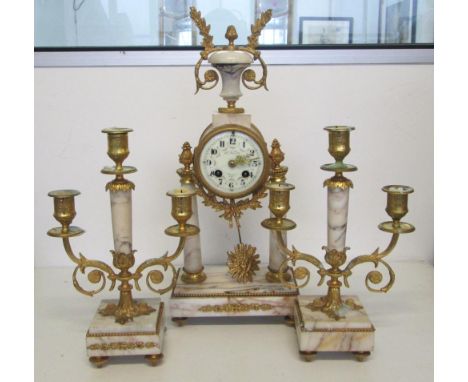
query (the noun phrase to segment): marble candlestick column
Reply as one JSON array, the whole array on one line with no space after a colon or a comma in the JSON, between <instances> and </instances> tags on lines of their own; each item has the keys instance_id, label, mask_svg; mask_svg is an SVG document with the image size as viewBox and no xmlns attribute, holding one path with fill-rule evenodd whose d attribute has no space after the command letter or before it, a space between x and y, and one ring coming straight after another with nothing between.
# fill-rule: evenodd
<instances>
[{"instance_id":1,"label":"marble candlestick column","mask_svg":"<svg viewBox=\"0 0 468 382\"><path fill-rule=\"evenodd\" d=\"M349 193L349 188L345 186L345 188L329 186L327 194L327 205L328 209L327 220L328 227L327 236L327 249L341 251L345 250L348 211Z\"/></svg>"},{"instance_id":2,"label":"marble candlestick column","mask_svg":"<svg viewBox=\"0 0 468 382\"><path fill-rule=\"evenodd\" d=\"M277 236L276 231L270 231L269 236L269 263L268 267L270 272L277 273L279 270L281 263L285 260L285 256L280 250L277 241ZM287 247L287 231L282 231L283 241ZM274 218L274 214L270 213L270 218Z\"/></svg>"},{"instance_id":3,"label":"marble candlestick column","mask_svg":"<svg viewBox=\"0 0 468 382\"><path fill-rule=\"evenodd\" d=\"M114 249L116 253L130 254L132 251L132 190L126 190L124 191L120 190L112 191L111 189L110 194L112 220L112 224L114 243Z\"/></svg>"},{"instance_id":4,"label":"marble candlestick column","mask_svg":"<svg viewBox=\"0 0 468 382\"><path fill-rule=\"evenodd\" d=\"M186 243L184 249L184 266L183 266L185 273L192 274L200 274L203 270L200 236L201 235L197 234L186 238ZM187 223L194 225L198 227L199 224L197 198L196 194L192 198L192 209L193 213L191 217ZM192 190L194 189L193 185L189 184L185 184L181 183L183 187Z\"/></svg>"}]
</instances>

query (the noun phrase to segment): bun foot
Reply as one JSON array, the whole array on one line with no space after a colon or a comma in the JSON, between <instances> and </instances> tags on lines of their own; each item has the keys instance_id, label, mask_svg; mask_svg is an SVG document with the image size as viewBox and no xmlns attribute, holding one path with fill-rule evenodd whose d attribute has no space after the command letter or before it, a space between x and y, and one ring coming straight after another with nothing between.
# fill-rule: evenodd
<instances>
[{"instance_id":1,"label":"bun foot","mask_svg":"<svg viewBox=\"0 0 468 382\"><path fill-rule=\"evenodd\" d=\"M353 353L355 357L358 362L364 362L370 355L370 351L366 351L362 352L353 352Z\"/></svg>"},{"instance_id":2,"label":"bun foot","mask_svg":"<svg viewBox=\"0 0 468 382\"><path fill-rule=\"evenodd\" d=\"M317 353L318 352L309 352L301 351L300 354L303 360L307 362L310 362L314 360Z\"/></svg>"},{"instance_id":3,"label":"bun foot","mask_svg":"<svg viewBox=\"0 0 468 382\"><path fill-rule=\"evenodd\" d=\"M284 317L284 321L286 325L291 327L295 327L295 322L293 317L288 315Z\"/></svg>"},{"instance_id":4,"label":"bun foot","mask_svg":"<svg viewBox=\"0 0 468 382\"><path fill-rule=\"evenodd\" d=\"M162 354L158 354L146 355L145 357L150 365L154 367L158 365L158 364L161 360L163 358L163 354L161 353Z\"/></svg>"},{"instance_id":5,"label":"bun foot","mask_svg":"<svg viewBox=\"0 0 468 382\"><path fill-rule=\"evenodd\" d=\"M92 364L98 368L101 368L108 362L109 358L110 357L104 356L93 356L95 357L90 357L89 360Z\"/></svg>"},{"instance_id":6,"label":"bun foot","mask_svg":"<svg viewBox=\"0 0 468 382\"><path fill-rule=\"evenodd\" d=\"M172 320L178 327L180 327L184 326L187 320L187 317L173 317Z\"/></svg>"}]
</instances>

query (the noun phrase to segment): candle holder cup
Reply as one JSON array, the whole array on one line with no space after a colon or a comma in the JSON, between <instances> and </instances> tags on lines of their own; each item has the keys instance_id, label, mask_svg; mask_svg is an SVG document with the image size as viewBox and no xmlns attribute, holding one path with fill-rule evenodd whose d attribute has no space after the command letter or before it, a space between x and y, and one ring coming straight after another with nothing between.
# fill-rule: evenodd
<instances>
[{"instance_id":1,"label":"candle holder cup","mask_svg":"<svg viewBox=\"0 0 468 382\"><path fill-rule=\"evenodd\" d=\"M56 237L68 237L77 236L85 232L81 228L70 226L76 215L75 204L74 198L80 194L80 192L76 190L59 190L57 191L52 191L48 193L49 196L54 198L54 218L61 224L61 228L54 228L48 231L49 236Z\"/></svg>"},{"instance_id":2,"label":"candle holder cup","mask_svg":"<svg viewBox=\"0 0 468 382\"><path fill-rule=\"evenodd\" d=\"M269 209L275 217L262 221L262 227L276 231L284 231L293 229L296 227L296 223L289 219L283 217L289 211L290 207L289 201L290 195L290 191L296 187L287 183L271 183L266 186L270 193Z\"/></svg>"},{"instance_id":3,"label":"candle holder cup","mask_svg":"<svg viewBox=\"0 0 468 382\"><path fill-rule=\"evenodd\" d=\"M171 214L178 224L167 228L164 232L168 235L181 237L192 236L199 233L199 229L196 225L186 224L192 215L192 197L196 195L196 191L183 188L179 188L171 191L166 194L172 198L172 205Z\"/></svg>"}]
</instances>

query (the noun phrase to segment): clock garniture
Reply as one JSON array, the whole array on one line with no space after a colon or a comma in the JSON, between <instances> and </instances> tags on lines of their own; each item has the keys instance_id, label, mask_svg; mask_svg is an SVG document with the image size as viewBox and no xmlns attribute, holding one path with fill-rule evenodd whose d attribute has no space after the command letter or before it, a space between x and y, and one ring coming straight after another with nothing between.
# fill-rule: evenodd
<instances>
[{"instance_id":1,"label":"clock garniture","mask_svg":"<svg viewBox=\"0 0 468 382\"><path fill-rule=\"evenodd\" d=\"M103 168L102 173L116 176L106 187L110 194L114 248L111 252L113 259L113 266L121 271L116 273L112 267L102 261L90 260L80 253L78 257L74 254L69 239L84 233L82 229L71 224L76 214L74 199L81 192L73 190L63 190L51 191L48 195L54 198L54 217L62 226L48 230L48 236L62 238L65 251L76 267L73 273L73 285L80 292L88 296L92 296L102 291L106 285L106 277L110 282L110 290L114 289L116 282L120 282L118 289L120 293L120 300L103 300L86 334L86 347L90 362L99 367L103 366L111 356L144 355L154 367L163 356L162 350L165 327L164 303L158 298L144 299L132 299L132 282L136 289L141 291L139 281L147 270L154 267L159 267L166 271L170 269L172 273L171 282L165 287L156 290L155 286L164 282L165 274L157 269L150 270L146 276L146 284L154 292L162 294L172 289L175 283L176 269L172 263L182 252L188 238L199 232L199 228L187 223L192 214L192 198L194 191L182 187L167 193L172 199L172 216L179 224L168 227L165 234L179 238L179 245L173 254L147 260L140 264L133 272L129 270L136 262L132 245L132 191L136 186L123 175L137 172L136 167L122 165L129 154L128 143L128 133L133 130L124 128L111 128L102 130L108 136L108 155L115 162L115 166ZM87 279L92 284L97 284L96 289L88 289L81 284L76 276L87 273Z\"/></svg>"},{"instance_id":2,"label":"clock garniture","mask_svg":"<svg viewBox=\"0 0 468 382\"><path fill-rule=\"evenodd\" d=\"M218 108L218 112L212 116L212 122L203 132L193 152L188 141L184 144L179 159L184 167L178 170L183 186L196 192L205 205L221 213L220 217L226 220L230 227L237 228L238 244L233 248L222 249L226 256L219 260L227 263L227 269L223 266L203 267L200 235L188 238L184 251L184 265L180 271L170 302L170 309L173 320L179 323L190 317L251 316L292 316L294 300L298 292L280 284L279 269L285 257L279 250L274 232L270 236L270 257L268 267L260 265L256 247L242 241L240 221L244 210L261 208L261 200L267 196L266 187L270 182L284 182L287 168L280 165L284 157L277 140L273 142L271 152L268 151L267 144L261 132L251 121L251 116L235 104L241 96L240 83L252 90L266 87L267 68L257 48L259 35L271 17L271 10L264 12L252 26L247 46L236 46L234 42L238 35L234 26L229 26L225 35L229 43L225 46L214 47L210 27L193 6L189 15L201 33L203 50L195 67L196 91L213 89L221 76L222 84L221 96L228 105ZM193 215L190 223L198 226L198 215L197 198L193 196ZM261 64L262 74L258 80L254 70L248 68L255 60ZM201 65L206 59L214 69L209 69L200 77ZM293 280L292 271L283 268L282 280Z\"/></svg>"}]
</instances>

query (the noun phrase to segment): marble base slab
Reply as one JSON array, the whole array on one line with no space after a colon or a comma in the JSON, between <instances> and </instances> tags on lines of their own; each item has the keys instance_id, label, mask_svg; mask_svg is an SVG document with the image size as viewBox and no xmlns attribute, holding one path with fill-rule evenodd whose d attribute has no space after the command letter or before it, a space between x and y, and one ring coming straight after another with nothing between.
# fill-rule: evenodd
<instances>
[{"instance_id":1,"label":"marble base slab","mask_svg":"<svg viewBox=\"0 0 468 382\"><path fill-rule=\"evenodd\" d=\"M320 296L298 296L294 309L294 317L300 354L307 357L318 352L354 352L358 360L363 360L365 356L368 356L373 349L374 345L374 335L375 329L368 317L364 309L356 310L349 310L342 312L344 319L336 320L319 311L313 311L306 306ZM362 306L359 300L356 296L342 296L342 300L353 299L355 303Z\"/></svg>"},{"instance_id":2,"label":"marble base slab","mask_svg":"<svg viewBox=\"0 0 468 382\"><path fill-rule=\"evenodd\" d=\"M110 303L118 304L118 300L102 300L98 310L95 315L86 335L86 340L87 354L91 361L99 367L108 357L123 356L144 355L149 359L150 363L155 364L162 356L162 351L165 327L164 303L158 298L153 298L149 299L134 299L139 302L145 302L156 310L148 315L144 315L137 317L123 325L115 322L115 317L111 316L102 316L98 311Z\"/></svg>"},{"instance_id":3,"label":"marble base slab","mask_svg":"<svg viewBox=\"0 0 468 382\"><path fill-rule=\"evenodd\" d=\"M270 283L264 278L268 270L266 266L261 267L254 277L252 282L244 283L238 283L227 273L227 266L221 266L206 266L204 270L207 276L206 280L199 284L186 284L181 280L182 270L179 269L176 285L169 301L170 313L174 320L192 317L266 316L292 316L294 304L299 291L286 288L277 283ZM293 273L289 271L293 279Z\"/></svg>"}]
</instances>

